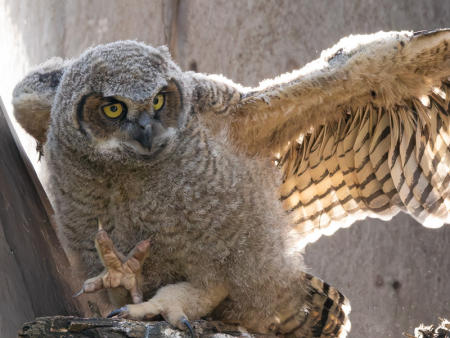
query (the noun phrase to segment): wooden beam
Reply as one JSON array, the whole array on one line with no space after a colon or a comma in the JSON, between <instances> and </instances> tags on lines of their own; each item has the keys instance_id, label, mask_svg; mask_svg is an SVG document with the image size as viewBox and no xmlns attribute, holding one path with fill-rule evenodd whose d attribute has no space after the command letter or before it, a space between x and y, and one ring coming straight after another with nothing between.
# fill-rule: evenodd
<instances>
[{"instance_id":1,"label":"wooden beam","mask_svg":"<svg viewBox=\"0 0 450 338\"><path fill-rule=\"evenodd\" d=\"M12 293L21 285L25 288L19 292L26 292L31 307L35 316L70 314L79 314L77 302L71 296L72 292L69 287L71 276L69 263L59 242L51 222L52 209L44 191L20 143L7 114L3 104L0 98L0 225L6 242L21 274L22 281L4 286L5 279L0 278L0 288L10 289ZM6 315L0 312L0 317ZM4 307L0 311L7 311Z\"/></svg>"}]
</instances>

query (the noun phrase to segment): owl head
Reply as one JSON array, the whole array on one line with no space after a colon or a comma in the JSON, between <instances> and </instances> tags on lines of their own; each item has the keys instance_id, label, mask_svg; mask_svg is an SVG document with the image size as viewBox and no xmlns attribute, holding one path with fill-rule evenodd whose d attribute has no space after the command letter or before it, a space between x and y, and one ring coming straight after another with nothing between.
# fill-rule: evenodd
<instances>
[{"instance_id":1,"label":"owl head","mask_svg":"<svg viewBox=\"0 0 450 338\"><path fill-rule=\"evenodd\" d=\"M219 109L223 102L210 94L213 80L199 74L184 72L172 61L168 50L165 46L156 48L133 41L120 41L91 48L82 54L78 59L66 61L59 59L53 59L32 72L15 88L13 101L16 117L24 128L40 142L45 142L46 138L55 142L47 142L53 144L63 145L72 151L87 154L92 158L105 157L122 161L130 158L147 160L156 157L162 153L168 153L180 138L180 134L195 114L196 110L206 107L213 107ZM38 107L40 112L38 120L35 113Z\"/></svg>"}]
</instances>

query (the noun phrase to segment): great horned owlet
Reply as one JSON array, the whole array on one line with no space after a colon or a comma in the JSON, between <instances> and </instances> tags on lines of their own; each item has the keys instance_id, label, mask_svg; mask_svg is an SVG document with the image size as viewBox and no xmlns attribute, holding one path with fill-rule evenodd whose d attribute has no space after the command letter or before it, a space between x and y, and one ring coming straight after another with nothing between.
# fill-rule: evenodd
<instances>
[{"instance_id":1,"label":"great horned owlet","mask_svg":"<svg viewBox=\"0 0 450 338\"><path fill-rule=\"evenodd\" d=\"M304 68L261 83L258 88L245 88L221 76L184 72L172 61L167 48L155 48L133 41L121 41L91 48L74 60L53 59L34 70L14 90L15 116L22 126L41 143L50 178L51 197L61 238L69 251L78 255L87 274L101 274L85 282L84 293L108 287L111 300L119 309L112 314L137 319L161 314L173 325L183 328L191 321L207 315L229 322L237 323L254 332L296 335L302 337L325 337L344 336L348 330L348 303L344 296L331 286L306 273L301 251L305 244L367 216L388 218L401 211L408 212L426 226L437 227L449 221L450 199L450 121L449 116L450 30L419 33L395 32L345 38ZM103 272L94 244L94 237L107 270ZM99 222L104 228L97 234Z\"/></svg>"}]
</instances>

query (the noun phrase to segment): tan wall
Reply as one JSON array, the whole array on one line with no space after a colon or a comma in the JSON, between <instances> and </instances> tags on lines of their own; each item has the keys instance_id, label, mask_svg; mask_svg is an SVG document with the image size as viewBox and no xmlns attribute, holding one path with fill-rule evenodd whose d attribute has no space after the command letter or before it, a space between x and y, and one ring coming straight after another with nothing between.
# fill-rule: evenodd
<instances>
[{"instance_id":1,"label":"tan wall","mask_svg":"<svg viewBox=\"0 0 450 338\"><path fill-rule=\"evenodd\" d=\"M153 1L135 0L62 1L58 0L0 0L0 36L4 57L0 59L0 69L7 77L0 85L1 94L7 101L12 86L30 65L41 62L53 55L73 58L90 45L120 39L137 39L152 44L168 44L181 68L223 74L246 85L255 85L260 80L299 67L318 56L321 50L330 46L343 36L353 33L368 33L380 30L418 30L450 26L450 0L444 0L363 0L359 1L341 0L283 0L255 0L241 1L219 0L157 0ZM324 238L306 249L306 260L313 272L341 289L352 301L352 337L400 337L402 332L409 331L421 321L430 322L441 316L450 316L450 229L426 230L404 214L387 223L370 220L360 223L329 238Z\"/></svg>"}]
</instances>

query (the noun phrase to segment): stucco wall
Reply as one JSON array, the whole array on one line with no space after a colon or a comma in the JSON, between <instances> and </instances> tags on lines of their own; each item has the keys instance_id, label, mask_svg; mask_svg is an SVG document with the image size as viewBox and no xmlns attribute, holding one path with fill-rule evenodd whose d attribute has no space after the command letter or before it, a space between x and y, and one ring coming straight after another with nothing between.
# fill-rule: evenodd
<instances>
[{"instance_id":1,"label":"stucco wall","mask_svg":"<svg viewBox=\"0 0 450 338\"><path fill-rule=\"evenodd\" d=\"M12 87L30 66L43 61L51 56L74 57L90 45L121 39L137 39L152 44L168 44L176 60L184 70L193 69L204 72L221 73L246 85L255 85L261 79L297 68L318 56L321 50L332 45L340 38L352 33L368 33L380 30L419 30L450 26L450 0L423 1L419 0L363 0L359 1L341 0L317 1L299 0L285 1L265 0L244 1L210 0L157 0L153 1L135 0L62 1L58 0L0 0L0 39L3 51L0 61L0 69L4 76L0 85L0 93L5 101L9 101ZM441 316L450 316L450 227L433 230L425 229L405 215L400 215L388 223L372 220L361 222L328 238L323 238L306 249L306 260L312 272L339 288L352 300L352 337L400 337L402 332L409 331L421 321L430 322Z\"/></svg>"}]
</instances>

